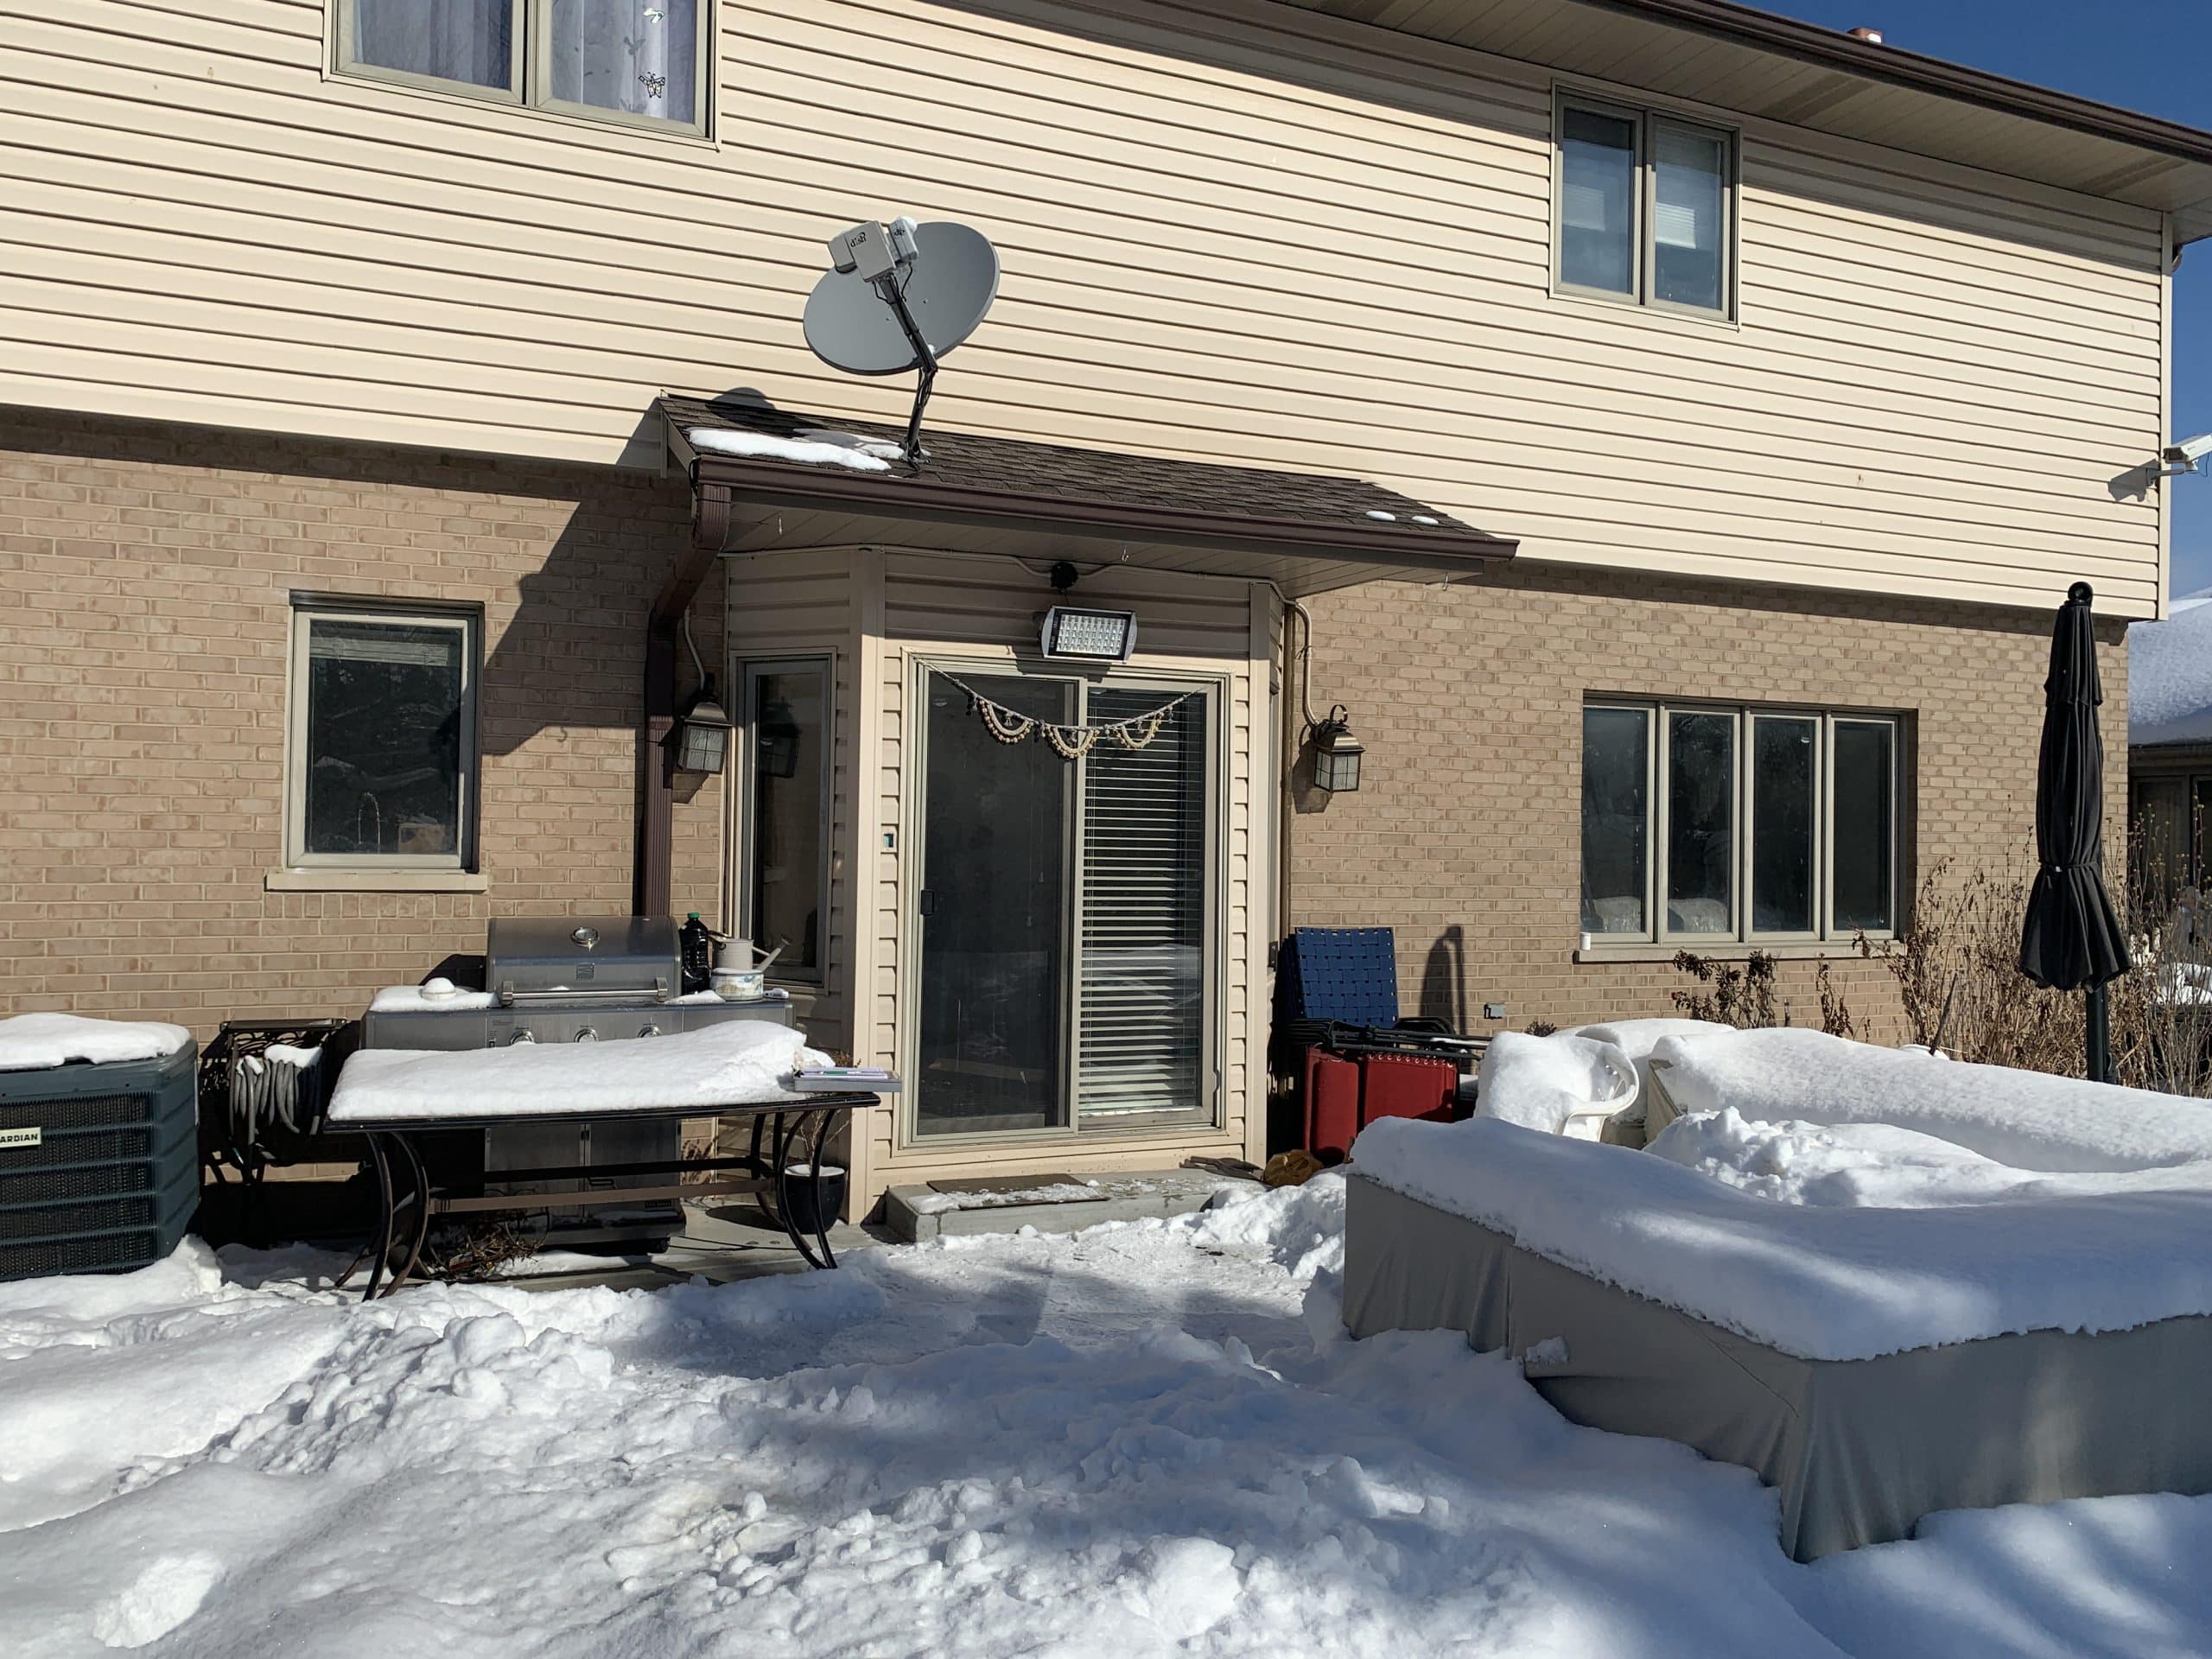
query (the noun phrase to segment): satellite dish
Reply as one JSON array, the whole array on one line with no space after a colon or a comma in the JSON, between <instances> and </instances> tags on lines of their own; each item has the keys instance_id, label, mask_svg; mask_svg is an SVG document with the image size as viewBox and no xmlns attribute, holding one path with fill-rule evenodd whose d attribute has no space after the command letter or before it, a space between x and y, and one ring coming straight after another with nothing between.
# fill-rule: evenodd
<instances>
[{"instance_id":1,"label":"satellite dish","mask_svg":"<svg viewBox=\"0 0 2212 1659\"><path fill-rule=\"evenodd\" d=\"M984 235L957 222L931 222L913 226L914 262L900 269L904 303L932 355L940 359L965 340L980 324L996 296L1000 269L996 251ZM863 376L894 375L919 368L920 359L893 306L878 288L887 277L870 280L855 266L825 273L812 292L804 311L804 338L818 358L841 371Z\"/></svg>"},{"instance_id":2,"label":"satellite dish","mask_svg":"<svg viewBox=\"0 0 2212 1659\"><path fill-rule=\"evenodd\" d=\"M848 373L882 377L918 369L920 377L904 445L910 465L923 458L918 429L939 359L957 347L978 327L995 297L1001 266L988 238L963 224L943 221L919 225L904 217L887 226L868 221L841 233L828 244L835 269L819 280L804 309L804 331L809 346L821 360Z\"/></svg>"}]
</instances>

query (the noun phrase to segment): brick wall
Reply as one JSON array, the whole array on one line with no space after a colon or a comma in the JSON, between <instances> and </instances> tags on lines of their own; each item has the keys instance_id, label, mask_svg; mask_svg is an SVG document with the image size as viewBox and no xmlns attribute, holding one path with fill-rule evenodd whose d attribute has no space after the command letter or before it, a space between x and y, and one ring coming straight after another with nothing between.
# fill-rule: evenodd
<instances>
[{"instance_id":1,"label":"brick wall","mask_svg":"<svg viewBox=\"0 0 2212 1659\"><path fill-rule=\"evenodd\" d=\"M377 986L416 981L448 953L480 951L487 915L628 911L632 889L635 749L645 609L687 534L688 499L679 480L0 410L0 1014L51 1009L175 1019L205 1039L222 1018L356 1014ZM279 865L289 596L294 590L480 603L486 608L480 893L274 893L263 881ZM676 809L676 908L718 912L721 780L711 780ZM698 645L711 669L719 656L722 607L718 573L693 609Z\"/></svg>"},{"instance_id":2,"label":"brick wall","mask_svg":"<svg viewBox=\"0 0 2212 1659\"><path fill-rule=\"evenodd\" d=\"M1669 963L1579 963L1580 709L1589 692L1907 711L1908 891L1937 858L1968 865L2032 861L2032 803L2051 613L1735 588L1662 578L1527 569L1452 588L1382 583L1313 601L1313 702L1345 702L1367 753L1362 790L1346 797L1301 796L1293 826L1291 919L1295 925L1390 925L1397 930L1402 997L1408 1010L1463 1017L1477 1031L1674 1012L1668 992L1687 982ZM2125 630L2101 625L2111 861L2117 874L2126 798ZM1834 972L1852 1008L1893 1034L1898 1011L1889 976L1837 947ZM1796 1021L1818 1023L1814 962L1787 961L1781 975ZM1503 1027L1478 1017L1486 1000L1510 1005Z\"/></svg>"}]
</instances>

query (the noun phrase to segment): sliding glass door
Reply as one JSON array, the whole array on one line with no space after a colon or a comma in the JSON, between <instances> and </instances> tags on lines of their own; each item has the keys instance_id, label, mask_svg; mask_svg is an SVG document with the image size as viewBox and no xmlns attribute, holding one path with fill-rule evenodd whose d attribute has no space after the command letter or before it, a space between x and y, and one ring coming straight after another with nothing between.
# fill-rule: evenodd
<instances>
[{"instance_id":1,"label":"sliding glass door","mask_svg":"<svg viewBox=\"0 0 2212 1659\"><path fill-rule=\"evenodd\" d=\"M1065 1126L1066 1101L1062 1082L1074 777L1072 769L1043 742L1004 745L970 712L969 696L939 674L927 676L925 744L924 886L919 897L918 1058L914 1077L918 1127L923 1134L1036 1131ZM1041 719L1069 723L1076 718L1077 687L1066 682L963 676L981 694Z\"/></svg>"},{"instance_id":2,"label":"sliding glass door","mask_svg":"<svg viewBox=\"0 0 2212 1659\"><path fill-rule=\"evenodd\" d=\"M1158 683L1100 685L1042 677L960 673L960 682L1019 714L1065 726L1097 725L1149 714L1176 699L1148 744L1132 748L1104 737L1076 760L1065 760L1040 737L1004 744L972 710L967 692L936 671L925 673L916 1041L912 1084L919 1135L1043 1132L1200 1117L1209 1108L1212 821L1211 691Z\"/></svg>"}]
</instances>

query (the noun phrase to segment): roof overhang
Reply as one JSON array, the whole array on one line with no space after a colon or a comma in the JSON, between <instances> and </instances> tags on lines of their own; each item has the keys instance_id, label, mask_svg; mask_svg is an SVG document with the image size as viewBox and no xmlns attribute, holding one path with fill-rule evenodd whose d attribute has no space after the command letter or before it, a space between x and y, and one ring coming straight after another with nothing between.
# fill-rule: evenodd
<instances>
[{"instance_id":1,"label":"roof overhang","mask_svg":"<svg viewBox=\"0 0 2212 1659\"><path fill-rule=\"evenodd\" d=\"M1438 0L1409 8L1400 0L1286 0L1292 6L1574 74L1630 83L1660 93L2021 178L2175 215L2177 243L2212 237L2212 133L1722 0Z\"/></svg>"},{"instance_id":2,"label":"roof overhang","mask_svg":"<svg viewBox=\"0 0 2212 1659\"><path fill-rule=\"evenodd\" d=\"M1417 502L1363 480L1240 468L936 431L924 435L931 464L878 472L713 451L692 441L702 428L823 427L880 441L895 433L873 423L796 416L752 407L662 399L670 455L700 488L728 492L730 518L722 550L734 554L831 546L879 545L1032 559L1060 558L1271 582L1292 598L1379 580L1434 581L1473 575L1514 555L1518 543L1472 529ZM1059 464L1056 487L1021 488L1027 452L1048 453ZM1306 511L1270 510L1269 490L1281 490ZM1260 498L1249 510L1221 505L1241 491ZM1110 485L1134 474L1147 487L1117 492ZM1091 487L1071 486L1070 474L1089 480ZM1315 510L1317 494L1334 510Z\"/></svg>"}]
</instances>

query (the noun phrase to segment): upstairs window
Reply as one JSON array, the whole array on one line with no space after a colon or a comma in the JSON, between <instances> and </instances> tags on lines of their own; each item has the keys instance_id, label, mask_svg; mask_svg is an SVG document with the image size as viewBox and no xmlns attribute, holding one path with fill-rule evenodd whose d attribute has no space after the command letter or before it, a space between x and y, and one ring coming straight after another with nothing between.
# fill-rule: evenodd
<instances>
[{"instance_id":1,"label":"upstairs window","mask_svg":"<svg viewBox=\"0 0 2212 1659\"><path fill-rule=\"evenodd\" d=\"M1554 285L1564 293L1719 318L1733 316L1737 146L1734 134L1649 111L1568 96L1557 105Z\"/></svg>"},{"instance_id":2,"label":"upstairs window","mask_svg":"<svg viewBox=\"0 0 2212 1659\"><path fill-rule=\"evenodd\" d=\"M606 120L677 131L703 132L705 123L702 69L709 60L707 25L710 0L339 0L338 69L352 73Z\"/></svg>"},{"instance_id":3,"label":"upstairs window","mask_svg":"<svg viewBox=\"0 0 2212 1659\"><path fill-rule=\"evenodd\" d=\"M1899 721L1892 717L1786 709L1594 702L1583 710L1581 930L1592 945L1840 941L1891 934L1897 927L1901 840Z\"/></svg>"}]
</instances>

